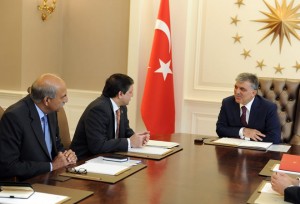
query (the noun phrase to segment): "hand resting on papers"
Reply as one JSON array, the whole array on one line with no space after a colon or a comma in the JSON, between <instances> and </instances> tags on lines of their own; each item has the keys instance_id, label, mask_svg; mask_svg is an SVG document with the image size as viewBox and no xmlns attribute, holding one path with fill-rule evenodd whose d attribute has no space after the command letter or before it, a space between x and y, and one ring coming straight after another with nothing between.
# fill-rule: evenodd
<instances>
[{"instance_id":1,"label":"hand resting on papers","mask_svg":"<svg viewBox=\"0 0 300 204\"><path fill-rule=\"evenodd\" d=\"M150 138L150 132L148 131L146 131L142 133L137 133L131 136L130 139L131 147L138 148L138 147L142 147L146 145Z\"/></svg>"},{"instance_id":2,"label":"hand resting on papers","mask_svg":"<svg viewBox=\"0 0 300 204\"><path fill-rule=\"evenodd\" d=\"M255 141L261 141L263 140L262 137L267 137L259 131L255 129L248 128L244 128L243 131L243 135L246 137L250 138Z\"/></svg>"}]
</instances>

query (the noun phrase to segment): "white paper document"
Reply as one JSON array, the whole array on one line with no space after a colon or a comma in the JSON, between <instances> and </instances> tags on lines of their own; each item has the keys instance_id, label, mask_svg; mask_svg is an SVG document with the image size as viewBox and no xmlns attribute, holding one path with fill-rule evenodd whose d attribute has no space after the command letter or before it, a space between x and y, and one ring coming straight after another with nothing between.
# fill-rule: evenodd
<instances>
[{"instance_id":1,"label":"white paper document","mask_svg":"<svg viewBox=\"0 0 300 204\"><path fill-rule=\"evenodd\" d=\"M102 163L88 162L74 168L77 170L78 170L81 168L86 169L88 173L106 174L109 175L118 175L121 173L130 169L130 166L120 165L109 163Z\"/></svg>"},{"instance_id":2,"label":"white paper document","mask_svg":"<svg viewBox=\"0 0 300 204\"><path fill-rule=\"evenodd\" d=\"M287 152L291 147L291 145L286 145L275 144L271 145L271 147L267 150L270 151L283 152Z\"/></svg>"},{"instance_id":3,"label":"white paper document","mask_svg":"<svg viewBox=\"0 0 300 204\"><path fill-rule=\"evenodd\" d=\"M52 194L37 192L36 192L27 199L11 198L0 198L0 203L3 204L57 204L62 203L70 199L69 197L65 196Z\"/></svg>"},{"instance_id":4,"label":"white paper document","mask_svg":"<svg viewBox=\"0 0 300 204\"><path fill-rule=\"evenodd\" d=\"M264 186L262 187L261 192L264 193L269 193L276 194L280 195L280 194L273 190L272 187L271 183L270 182L266 182Z\"/></svg>"},{"instance_id":5,"label":"white paper document","mask_svg":"<svg viewBox=\"0 0 300 204\"><path fill-rule=\"evenodd\" d=\"M132 166L136 165L141 163L141 160L134 160L128 159L128 161L124 162L119 162L109 161L103 160L103 157L101 156L94 158L86 161L86 162L101 163L114 165L127 166L129 167Z\"/></svg>"},{"instance_id":6,"label":"white paper document","mask_svg":"<svg viewBox=\"0 0 300 204\"><path fill-rule=\"evenodd\" d=\"M271 183L269 182L265 182L264 186L262 188L258 197L255 201L256 204L264 204L268 203L277 204L286 204L290 202L284 202L284 197L272 189Z\"/></svg>"},{"instance_id":7,"label":"white paper document","mask_svg":"<svg viewBox=\"0 0 300 204\"><path fill-rule=\"evenodd\" d=\"M172 142L161 141L155 140L149 140L147 144L145 145L148 146L156 147L167 148L172 148L180 145L178 144L180 143Z\"/></svg>"},{"instance_id":8,"label":"white paper document","mask_svg":"<svg viewBox=\"0 0 300 204\"><path fill-rule=\"evenodd\" d=\"M249 141L236 138L224 138L226 137L213 141L214 143L219 144L225 145L238 147L243 148L253 149L264 150L268 150L268 148L273 144L270 142L263 142Z\"/></svg>"},{"instance_id":9,"label":"white paper document","mask_svg":"<svg viewBox=\"0 0 300 204\"><path fill-rule=\"evenodd\" d=\"M163 155L173 150L165 148L157 147L145 146L141 148L132 148L127 151L130 152L137 153L150 154L159 155Z\"/></svg>"}]
</instances>

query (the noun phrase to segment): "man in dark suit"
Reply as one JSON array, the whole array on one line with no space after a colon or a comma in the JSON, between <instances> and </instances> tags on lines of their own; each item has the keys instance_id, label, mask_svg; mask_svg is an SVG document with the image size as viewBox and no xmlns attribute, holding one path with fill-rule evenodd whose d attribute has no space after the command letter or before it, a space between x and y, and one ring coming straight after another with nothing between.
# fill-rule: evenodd
<instances>
[{"instance_id":1,"label":"man in dark suit","mask_svg":"<svg viewBox=\"0 0 300 204\"><path fill-rule=\"evenodd\" d=\"M148 131L136 134L130 127L127 115L127 109L126 105L128 105L130 100L133 95L133 81L129 76L122 74L113 74L107 79L101 96L90 103L82 115L79 121L70 147L75 151L79 159L101 153L121 151L128 151L129 148L134 147L141 147L147 143L150 136ZM116 110L120 110L120 122L118 123Z\"/></svg>"},{"instance_id":2,"label":"man in dark suit","mask_svg":"<svg viewBox=\"0 0 300 204\"><path fill-rule=\"evenodd\" d=\"M286 174L277 172L272 175L271 180L272 188L277 192L282 195L284 195L284 200L288 202L295 203L300 203L300 186L299 179L293 178L292 178Z\"/></svg>"},{"instance_id":3,"label":"man in dark suit","mask_svg":"<svg viewBox=\"0 0 300 204\"><path fill-rule=\"evenodd\" d=\"M277 105L265 99L257 94L259 82L256 75L248 73L240 73L236 79L234 90L234 95L223 99L221 108L216 126L216 131L219 137L232 137L250 140L268 142L272 142L276 144L281 142L281 128L277 112Z\"/></svg>"},{"instance_id":4,"label":"man in dark suit","mask_svg":"<svg viewBox=\"0 0 300 204\"><path fill-rule=\"evenodd\" d=\"M56 75L48 74L43 74L31 85L30 94L25 97L16 103L8 107L1 119L0 124L0 178L16 177L22 180L63 167L76 163L77 157L72 150L65 151L61 143L56 112L68 101L66 86L64 81Z\"/></svg>"}]
</instances>

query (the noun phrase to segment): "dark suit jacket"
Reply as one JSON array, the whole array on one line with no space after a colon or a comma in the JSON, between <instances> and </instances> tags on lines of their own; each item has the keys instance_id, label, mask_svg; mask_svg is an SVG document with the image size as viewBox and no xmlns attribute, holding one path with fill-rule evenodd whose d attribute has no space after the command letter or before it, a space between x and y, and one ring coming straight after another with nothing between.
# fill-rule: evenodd
<instances>
[{"instance_id":1,"label":"dark suit jacket","mask_svg":"<svg viewBox=\"0 0 300 204\"><path fill-rule=\"evenodd\" d=\"M247 127L250 128L256 129L266 135L263 139L264 142L272 142L276 144L281 142L281 128L277 112L277 105L257 95L254 100L252 105L248 123ZM219 137L234 137L239 138L239 131L242 126L240 119L240 108L239 104L235 102L234 95L223 99L221 108L216 126L216 131Z\"/></svg>"},{"instance_id":2,"label":"dark suit jacket","mask_svg":"<svg viewBox=\"0 0 300 204\"><path fill-rule=\"evenodd\" d=\"M299 204L300 202L300 187L298 186L291 186L293 187L289 187L284 190L284 200L288 202Z\"/></svg>"},{"instance_id":3,"label":"dark suit jacket","mask_svg":"<svg viewBox=\"0 0 300 204\"><path fill-rule=\"evenodd\" d=\"M70 147L76 154L79 159L89 156L101 153L109 152L122 151L128 151L128 143L127 139L135 133L129 126L129 122L127 116L127 110L126 106L120 107L121 111L120 121L119 138L115 140L115 119L112 104L109 98L102 95L89 104L81 117L79 121Z\"/></svg>"},{"instance_id":4,"label":"dark suit jacket","mask_svg":"<svg viewBox=\"0 0 300 204\"><path fill-rule=\"evenodd\" d=\"M0 177L5 177L5 178L17 176L21 180L43 173L49 172L51 159L47 149L41 124L41 121L34 103L29 96L27 96L11 106L6 110L0 122ZM56 112L48 114L48 120L50 133L52 141L52 159L57 155L58 151L64 151L63 147L60 141L58 125Z\"/></svg>"}]
</instances>

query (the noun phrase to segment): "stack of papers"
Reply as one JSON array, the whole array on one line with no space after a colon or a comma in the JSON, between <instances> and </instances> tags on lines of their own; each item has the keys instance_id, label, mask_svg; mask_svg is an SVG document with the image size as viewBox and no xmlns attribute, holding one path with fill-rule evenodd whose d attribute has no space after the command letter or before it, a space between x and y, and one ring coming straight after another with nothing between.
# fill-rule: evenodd
<instances>
[{"instance_id":1,"label":"stack of papers","mask_svg":"<svg viewBox=\"0 0 300 204\"><path fill-rule=\"evenodd\" d=\"M76 167L74 168L77 170L82 169L86 169L88 173L106 174L109 175L118 175L125 171L129 170L130 168L130 166L116 164L116 162L114 163L108 163L110 162L104 163L87 162L83 164Z\"/></svg>"},{"instance_id":2,"label":"stack of papers","mask_svg":"<svg viewBox=\"0 0 300 204\"><path fill-rule=\"evenodd\" d=\"M141 148L132 148L128 150L128 152L137 153L148 154L159 155L163 155L168 153L172 151L171 149L158 147L145 146Z\"/></svg>"},{"instance_id":3,"label":"stack of papers","mask_svg":"<svg viewBox=\"0 0 300 204\"><path fill-rule=\"evenodd\" d=\"M86 161L88 164L88 162L99 163L109 164L113 165L128 166L128 167L136 165L141 163L141 160L134 160L128 159L128 161L124 162L120 162L108 161L103 159L103 156L100 156Z\"/></svg>"},{"instance_id":4,"label":"stack of papers","mask_svg":"<svg viewBox=\"0 0 300 204\"><path fill-rule=\"evenodd\" d=\"M158 140L149 140L146 146L158 147L165 148L172 148L178 146L179 146L179 144L175 142L158 141L156 141Z\"/></svg>"},{"instance_id":5,"label":"stack of papers","mask_svg":"<svg viewBox=\"0 0 300 204\"><path fill-rule=\"evenodd\" d=\"M295 175L300 175L300 172L289 171L285 170L281 170L280 168L280 164L275 164L272 169L272 171L285 173Z\"/></svg>"},{"instance_id":6,"label":"stack of papers","mask_svg":"<svg viewBox=\"0 0 300 204\"><path fill-rule=\"evenodd\" d=\"M268 150L268 148L273 144L270 142L262 142L250 141L234 138L223 138L213 141L213 143L221 145L237 147L242 148L252 149L263 150Z\"/></svg>"}]
</instances>

